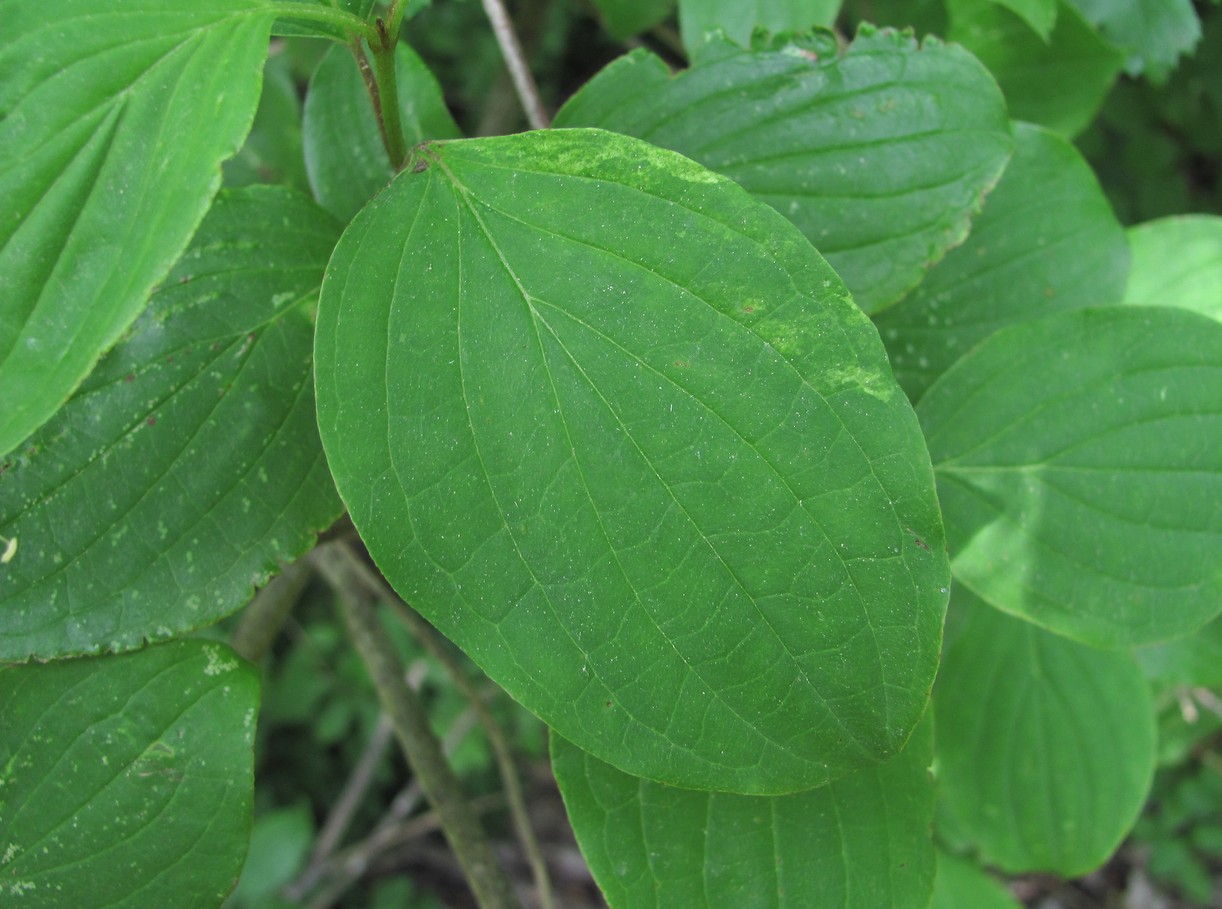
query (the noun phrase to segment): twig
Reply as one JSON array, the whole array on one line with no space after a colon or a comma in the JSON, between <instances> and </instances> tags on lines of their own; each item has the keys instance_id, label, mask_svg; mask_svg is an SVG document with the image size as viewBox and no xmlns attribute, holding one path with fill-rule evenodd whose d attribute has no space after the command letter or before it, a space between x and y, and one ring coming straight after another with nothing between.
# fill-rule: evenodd
<instances>
[{"instance_id":1,"label":"twig","mask_svg":"<svg viewBox=\"0 0 1222 909\"><path fill-rule=\"evenodd\" d=\"M415 637L444 668L475 711L495 756L515 830L531 870L538 891L541 909L556 909L546 864L533 830L511 750L499 726L481 695L451 653L441 646L433 628L413 610L349 547L344 544L343 551L354 575L373 594L389 604L410 629Z\"/></svg>"},{"instance_id":2,"label":"twig","mask_svg":"<svg viewBox=\"0 0 1222 909\"><path fill-rule=\"evenodd\" d=\"M413 779L394 797L388 810L375 828L374 834L385 828L393 827L411 814L423 795L418 780ZM468 706L452 723L442 742L443 753L449 758L474 727L476 723L475 711Z\"/></svg>"},{"instance_id":3,"label":"twig","mask_svg":"<svg viewBox=\"0 0 1222 909\"><path fill-rule=\"evenodd\" d=\"M270 648L309 580L310 572L307 564L302 560L285 567L280 574L270 580L258 593L243 613L232 639L232 646L238 654L253 663L259 663Z\"/></svg>"},{"instance_id":4,"label":"twig","mask_svg":"<svg viewBox=\"0 0 1222 909\"><path fill-rule=\"evenodd\" d=\"M290 901L299 902L322 881L327 882L321 896L316 895L309 909L326 909L356 883L369 867L388 851L401 843L401 832L408 827L403 821L412 813L422 796L418 780L414 778L393 800L390 807L372 832L362 840L307 867L294 882L284 888L284 894ZM452 722L443 742L443 751L447 757L451 755L474 726L474 712L468 707ZM425 816L430 819L428 829L432 829L437 823L436 815L431 813Z\"/></svg>"},{"instance_id":5,"label":"twig","mask_svg":"<svg viewBox=\"0 0 1222 909\"><path fill-rule=\"evenodd\" d=\"M402 846L442 827L437 812L429 812L406 821L397 823L388 828L377 839L373 837L344 851L341 855L344 874L330 882L327 887L309 902L307 909L330 909L374 863L392 849ZM472 799L470 804L473 811L479 815L503 807L503 800L496 793Z\"/></svg>"},{"instance_id":6,"label":"twig","mask_svg":"<svg viewBox=\"0 0 1222 909\"><path fill-rule=\"evenodd\" d=\"M335 543L316 548L311 556L315 565L336 591L345 624L373 682L383 706L394 725L396 736L424 791L439 816L447 838L482 909L517 909L518 904L505 872L498 861L437 740L432 731L426 711L405 680L402 666L370 602L360 593L351 568L351 559L345 556L343 544Z\"/></svg>"},{"instance_id":7,"label":"twig","mask_svg":"<svg viewBox=\"0 0 1222 909\"><path fill-rule=\"evenodd\" d=\"M546 129L549 125L549 119L544 109L535 83L513 25L501 0L482 0L483 6L511 76L520 101L529 123L533 129Z\"/></svg>"},{"instance_id":8,"label":"twig","mask_svg":"<svg viewBox=\"0 0 1222 909\"><path fill-rule=\"evenodd\" d=\"M355 813L366 793L378 768L385 756L393 735L393 726L384 711L379 717L372 735L355 767L346 782L316 840L310 859L310 865L319 864L329 857L342 839Z\"/></svg>"}]
</instances>

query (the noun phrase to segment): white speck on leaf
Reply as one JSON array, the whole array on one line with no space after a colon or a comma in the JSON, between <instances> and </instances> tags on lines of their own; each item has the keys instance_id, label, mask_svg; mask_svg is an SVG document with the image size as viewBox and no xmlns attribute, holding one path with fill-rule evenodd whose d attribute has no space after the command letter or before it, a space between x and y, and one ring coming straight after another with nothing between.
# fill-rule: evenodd
<instances>
[{"instance_id":1,"label":"white speck on leaf","mask_svg":"<svg viewBox=\"0 0 1222 909\"><path fill-rule=\"evenodd\" d=\"M208 676L216 676L234 670L237 664L233 659L228 659L218 647L205 647L204 651L208 661L203 673Z\"/></svg>"}]
</instances>

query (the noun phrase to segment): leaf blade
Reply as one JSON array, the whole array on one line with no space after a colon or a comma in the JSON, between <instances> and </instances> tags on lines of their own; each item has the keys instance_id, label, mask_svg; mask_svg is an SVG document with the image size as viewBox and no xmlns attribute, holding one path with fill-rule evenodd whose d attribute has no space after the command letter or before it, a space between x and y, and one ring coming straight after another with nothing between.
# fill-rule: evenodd
<instances>
[{"instance_id":1,"label":"leaf blade","mask_svg":"<svg viewBox=\"0 0 1222 909\"><path fill-rule=\"evenodd\" d=\"M955 361L1000 327L1060 311L1118 303L1123 295L1129 259L1125 235L1088 164L1068 142L1038 127L1015 123L1016 153L964 244L951 252L907 298L875 317L899 382L914 402Z\"/></svg>"},{"instance_id":2,"label":"leaf blade","mask_svg":"<svg viewBox=\"0 0 1222 909\"><path fill-rule=\"evenodd\" d=\"M312 326L307 312L340 226L303 196L282 188L258 187L222 194L190 246L127 339L110 352L69 403L13 458L5 460L0 481L0 534L20 541L19 551L0 571L0 600L7 616L0 637L0 656L11 660L123 649L209 624L240 607L279 565L299 555L342 511L325 466L314 418L311 368Z\"/></svg>"},{"instance_id":3,"label":"leaf blade","mask_svg":"<svg viewBox=\"0 0 1222 909\"><path fill-rule=\"evenodd\" d=\"M582 130L429 146L422 171L411 167L350 226L332 261L324 289L316 344L320 430L341 493L371 553L393 585L516 697L566 735L658 778L751 791L789 790L899 746L919 714L944 590L936 510L923 482L920 447L871 328L800 235L727 182L683 159L622 136ZM825 661L802 653L819 647L859 656L871 677L863 696ZM702 267L714 248L729 261L747 260L748 274ZM778 712L806 714L799 748ZM410 337L416 368L402 365ZM809 604L825 595L827 608L813 615Z\"/></svg>"},{"instance_id":4,"label":"leaf blade","mask_svg":"<svg viewBox=\"0 0 1222 909\"><path fill-rule=\"evenodd\" d=\"M8 453L54 412L139 311L151 289L182 251L219 185L219 162L236 151L254 116L271 17L258 0L228 0L202 8L151 0L99 14L93 3L61 0L51 4L6 3L6 41L0 49L0 69L16 75L0 91L0 191L13 209L0 230L0 381L10 394L0 420L0 452Z\"/></svg>"},{"instance_id":5,"label":"leaf blade","mask_svg":"<svg viewBox=\"0 0 1222 909\"><path fill-rule=\"evenodd\" d=\"M995 606L1097 647L1153 642L1189 632L1217 615L1220 605L1222 527L1208 504L1217 500L1222 471L1214 445L1220 413L1218 369L1222 363L1222 326L1195 313L1167 308L1114 307L1066 312L1001 329L965 356L928 390L918 406L938 476L956 580Z\"/></svg>"},{"instance_id":6,"label":"leaf blade","mask_svg":"<svg viewBox=\"0 0 1222 909\"><path fill-rule=\"evenodd\" d=\"M1125 292L1124 303L1139 305L1163 305L1184 307L1222 320L1222 216L1187 215L1159 219L1130 227L1128 233L1133 255L1133 265Z\"/></svg>"},{"instance_id":7,"label":"leaf blade","mask_svg":"<svg viewBox=\"0 0 1222 909\"><path fill-rule=\"evenodd\" d=\"M925 909L933 890L934 852L929 832L934 810L933 784L928 769L932 754L932 723L924 722L901 753L876 767L865 768L813 791L773 797L747 796L676 789L626 775L553 734L550 741L553 769L582 851L610 905L635 908L748 906L757 909L792 907L854 909L888 906L897 909Z\"/></svg>"},{"instance_id":8,"label":"leaf blade","mask_svg":"<svg viewBox=\"0 0 1222 909\"><path fill-rule=\"evenodd\" d=\"M611 64L564 105L555 118L555 126L590 126L614 130L675 150L730 178L792 220L831 263L867 314L883 310L920 282L926 269L966 237L969 219L1001 174L1013 144L999 89L981 64L961 49L929 38L922 46L909 36L863 26L853 44L838 58L833 41L749 51L723 41L710 43L691 69L672 77L660 59L639 50Z\"/></svg>"},{"instance_id":9,"label":"leaf blade","mask_svg":"<svg viewBox=\"0 0 1222 909\"><path fill-rule=\"evenodd\" d=\"M307 172L312 190L323 208L345 223L395 175L384 147L367 91L350 52L338 45L327 52L312 74L304 110L303 131ZM403 42L396 47L395 66L398 83L401 121L408 147L430 139L459 138L460 132L445 105L440 86L421 58Z\"/></svg>"},{"instance_id":10,"label":"leaf blade","mask_svg":"<svg viewBox=\"0 0 1222 909\"><path fill-rule=\"evenodd\" d=\"M951 821L955 834L977 850L984 861L1009 872L1048 871L1076 877L1105 862L1137 819L1152 781L1157 747L1153 699L1131 652L1098 650L1054 634L965 596L962 625L942 664L934 700L939 767L939 825Z\"/></svg>"},{"instance_id":11,"label":"leaf blade","mask_svg":"<svg viewBox=\"0 0 1222 909\"><path fill-rule=\"evenodd\" d=\"M254 714L258 705L258 680L253 670L220 644L186 640L133 654L0 668L0 701L7 723L0 749L7 803L0 826L7 848L2 861L6 892L29 906L131 907L172 904L203 909L218 905L233 886L245 856L252 800Z\"/></svg>"}]
</instances>

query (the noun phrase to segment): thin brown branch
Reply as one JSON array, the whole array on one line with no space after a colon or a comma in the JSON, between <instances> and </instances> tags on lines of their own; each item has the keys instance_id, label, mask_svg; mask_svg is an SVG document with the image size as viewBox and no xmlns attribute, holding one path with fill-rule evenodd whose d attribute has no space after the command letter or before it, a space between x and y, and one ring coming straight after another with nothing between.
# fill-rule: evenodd
<instances>
[{"instance_id":1,"label":"thin brown branch","mask_svg":"<svg viewBox=\"0 0 1222 909\"><path fill-rule=\"evenodd\" d=\"M322 883L322 892L335 900L353 886L371 865L387 851L398 844L395 831L404 828L404 821L416 808L423 796L418 780L414 778L395 797L374 830L358 842L310 863L283 892L287 899L298 902ZM468 707L451 724L442 742L443 752L447 757L451 756L475 725L474 711ZM316 896L310 905L323 907L331 905ZM420 680L409 678L409 684L418 689Z\"/></svg>"},{"instance_id":2,"label":"thin brown branch","mask_svg":"<svg viewBox=\"0 0 1222 909\"><path fill-rule=\"evenodd\" d=\"M310 864L319 864L332 854L342 840L358 807L367 792L392 740L394 730L389 718L383 711L379 717L369 741L343 788L316 839L310 858Z\"/></svg>"},{"instance_id":3,"label":"thin brown branch","mask_svg":"<svg viewBox=\"0 0 1222 909\"><path fill-rule=\"evenodd\" d=\"M403 667L358 579L354 576L352 552L339 542L318 547L312 555L313 562L337 594L340 610L353 642L370 675L384 709L391 718L397 738L426 795L439 816L447 838L482 909L515 909L519 905L505 872L496 857L431 728L427 712L405 680Z\"/></svg>"},{"instance_id":4,"label":"thin brown branch","mask_svg":"<svg viewBox=\"0 0 1222 909\"><path fill-rule=\"evenodd\" d=\"M550 122L542 104L538 90L511 20L501 0L482 0L483 6L512 79L519 99L529 123L533 129L546 129Z\"/></svg>"},{"instance_id":5,"label":"thin brown branch","mask_svg":"<svg viewBox=\"0 0 1222 909\"><path fill-rule=\"evenodd\" d=\"M349 546L343 548L351 563L353 573L371 593L386 602L408 626L416 638L443 667L475 711L495 756L516 833L532 873L542 909L556 909L547 868L530 820L512 751L503 733L480 693L449 651L440 644L433 628L401 599L372 568L357 556Z\"/></svg>"},{"instance_id":6,"label":"thin brown branch","mask_svg":"<svg viewBox=\"0 0 1222 909\"><path fill-rule=\"evenodd\" d=\"M232 645L235 651L252 663L259 663L270 648L296 603L309 580L310 572L308 564L302 560L287 566L261 589L244 611L232 638Z\"/></svg>"}]
</instances>

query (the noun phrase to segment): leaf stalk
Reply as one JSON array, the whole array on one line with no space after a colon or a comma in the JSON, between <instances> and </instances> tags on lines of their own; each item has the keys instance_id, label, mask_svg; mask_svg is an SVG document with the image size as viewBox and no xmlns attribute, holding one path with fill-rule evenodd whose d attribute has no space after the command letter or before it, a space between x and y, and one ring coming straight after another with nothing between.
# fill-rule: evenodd
<instances>
[{"instance_id":1,"label":"leaf stalk","mask_svg":"<svg viewBox=\"0 0 1222 909\"><path fill-rule=\"evenodd\" d=\"M398 37L398 31L388 29L385 21L380 17L375 20L377 37L369 42L373 57L373 74L377 89L375 105L383 142L392 166L397 171L402 168L407 156L399 109L395 53Z\"/></svg>"}]
</instances>

